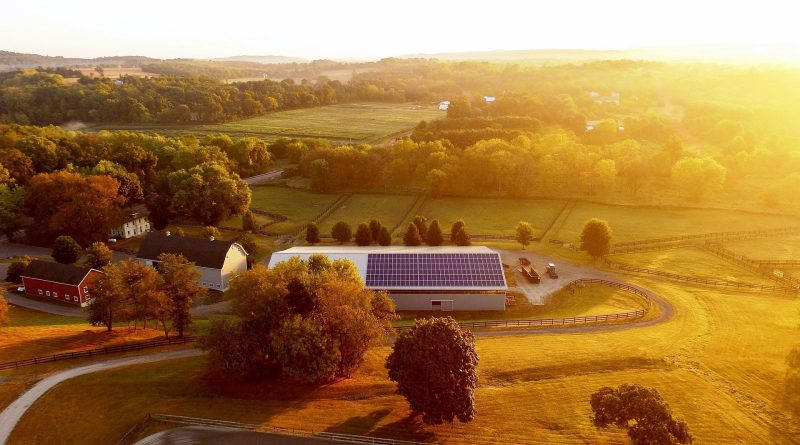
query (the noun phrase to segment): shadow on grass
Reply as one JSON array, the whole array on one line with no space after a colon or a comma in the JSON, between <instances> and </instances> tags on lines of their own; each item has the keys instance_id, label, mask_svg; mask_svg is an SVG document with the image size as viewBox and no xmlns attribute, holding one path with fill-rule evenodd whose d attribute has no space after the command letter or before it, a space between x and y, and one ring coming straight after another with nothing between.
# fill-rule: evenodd
<instances>
[{"instance_id":1,"label":"shadow on grass","mask_svg":"<svg viewBox=\"0 0 800 445\"><path fill-rule=\"evenodd\" d=\"M536 381L575 375L584 375L609 372L617 372L621 370L637 369L641 370L648 369L669 369L671 365L660 359L652 359L640 357L631 357L633 358L592 360L579 363L571 363L564 365L557 365L533 367L503 371L488 372L484 377L486 384L498 385L522 382Z\"/></svg>"},{"instance_id":2,"label":"shadow on grass","mask_svg":"<svg viewBox=\"0 0 800 445\"><path fill-rule=\"evenodd\" d=\"M391 423L382 426L369 432L369 436L421 442L436 442L437 435L430 431L426 430L426 426L421 421L418 416L410 414L408 416Z\"/></svg>"},{"instance_id":3,"label":"shadow on grass","mask_svg":"<svg viewBox=\"0 0 800 445\"><path fill-rule=\"evenodd\" d=\"M388 409L383 409L374 411L364 416L355 416L350 418L339 424L331 426L325 429L326 432L331 432L347 434L355 434L362 435L367 433L373 429L377 424L392 411Z\"/></svg>"}]
</instances>

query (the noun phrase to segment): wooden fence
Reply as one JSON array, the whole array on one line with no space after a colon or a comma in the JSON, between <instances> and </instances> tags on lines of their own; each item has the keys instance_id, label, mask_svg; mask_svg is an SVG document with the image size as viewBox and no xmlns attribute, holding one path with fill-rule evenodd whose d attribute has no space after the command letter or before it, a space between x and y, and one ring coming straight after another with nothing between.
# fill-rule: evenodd
<instances>
[{"instance_id":1,"label":"wooden fence","mask_svg":"<svg viewBox=\"0 0 800 445\"><path fill-rule=\"evenodd\" d=\"M65 360L89 357L100 355L133 351L156 347L180 344L191 343L196 341L198 337L192 336L183 336L185 337L166 338L134 343L125 344L100 348L68 352L26 359L3 363L0 363L0 370L12 369L29 366Z\"/></svg>"},{"instance_id":2,"label":"wooden fence","mask_svg":"<svg viewBox=\"0 0 800 445\"><path fill-rule=\"evenodd\" d=\"M776 275L773 270L763 265L759 261L753 260L743 255L735 253L719 244L711 242L707 242L698 246L703 250L721 258L737 264L753 271L779 283L792 290L796 291L800 290L800 280L792 276L781 271L781 275Z\"/></svg>"},{"instance_id":3,"label":"wooden fence","mask_svg":"<svg viewBox=\"0 0 800 445\"><path fill-rule=\"evenodd\" d=\"M617 251L632 251L633 248L649 245L661 244L661 245L703 240L743 239L794 234L800 233L800 227L787 227L785 228L750 231L726 232L717 232L701 234L677 236L617 243L613 247L612 252L617 254Z\"/></svg>"},{"instance_id":4,"label":"wooden fence","mask_svg":"<svg viewBox=\"0 0 800 445\"><path fill-rule=\"evenodd\" d=\"M148 415L148 419L161 422L185 425L203 426L262 432L299 437L307 437L324 439L355 444L388 445L422 445L424 443L366 436L346 434L324 431L318 431L270 426L266 426L213 419L153 413Z\"/></svg>"},{"instance_id":5,"label":"wooden fence","mask_svg":"<svg viewBox=\"0 0 800 445\"><path fill-rule=\"evenodd\" d=\"M606 264L610 267L621 270L644 274L659 276L668 278L679 281L712 286L775 292L787 293L797 291L784 286L766 285L743 282L735 282L719 280L707 278L687 276L654 269L641 268L627 265L606 260Z\"/></svg>"},{"instance_id":6,"label":"wooden fence","mask_svg":"<svg viewBox=\"0 0 800 445\"><path fill-rule=\"evenodd\" d=\"M529 327L570 325L595 323L642 317L649 311L652 301L647 292L639 288L623 283L600 279L578 279L567 284L564 288L580 287L586 284L598 284L618 288L644 298L647 303L647 308L639 310L619 313L560 318L536 319L494 320L467 322L458 322L459 326L465 329L511 327ZM414 326L400 326L394 328L398 333L410 329Z\"/></svg>"}]
</instances>

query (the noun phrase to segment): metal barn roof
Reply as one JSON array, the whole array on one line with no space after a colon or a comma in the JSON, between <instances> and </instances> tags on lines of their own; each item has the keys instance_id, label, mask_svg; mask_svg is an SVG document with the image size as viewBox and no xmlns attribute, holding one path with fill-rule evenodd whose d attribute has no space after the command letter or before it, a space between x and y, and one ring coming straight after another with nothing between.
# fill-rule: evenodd
<instances>
[{"instance_id":1,"label":"metal barn roof","mask_svg":"<svg viewBox=\"0 0 800 445\"><path fill-rule=\"evenodd\" d=\"M367 287L376 289L397 290L506 290L507 286L499 254L484 246L453 247L449 246L435 247L416 247L398 246L376 247L340 246L304 246L273 253L268 266L273 267L280 262L295 257L305 260L312 255L321 254L331 259L348 259L354 262Z\"/></svg>"}]
</instances>

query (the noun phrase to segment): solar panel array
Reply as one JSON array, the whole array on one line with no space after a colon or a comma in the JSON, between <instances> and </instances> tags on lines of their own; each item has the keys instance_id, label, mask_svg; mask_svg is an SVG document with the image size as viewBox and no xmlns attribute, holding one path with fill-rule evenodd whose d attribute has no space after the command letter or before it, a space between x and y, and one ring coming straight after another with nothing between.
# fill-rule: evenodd
<instances>
[{"instance_id":1,"label":"solar panel array","mask_svg":"<svg viewBox=\"0 0 800 445\"><path fill-rule=\"evenodd\" d=\"M447 287L458 288L483 287L503 287L505 283L502 266L498 254L488 253L422 253L406 254L388 253L384 254L372 253L367 256L366 286L374 288L384 288L388 289L402 287Z\"/></svg>"}]
</instances>

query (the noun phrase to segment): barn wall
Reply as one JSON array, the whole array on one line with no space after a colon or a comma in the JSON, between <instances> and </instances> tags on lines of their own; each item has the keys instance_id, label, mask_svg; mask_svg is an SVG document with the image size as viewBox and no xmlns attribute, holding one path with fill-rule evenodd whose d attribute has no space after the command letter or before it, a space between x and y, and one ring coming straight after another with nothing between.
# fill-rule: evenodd
<instances>
[{"instance_id":1,"label":"barn wall","mask_svg":"<svg viewBox=\"0 0 800 445\"><path fill-rule=\"evenodd\" d=\"M46 299L51 299L55 301L67 302L76 305L81 305L80 294L77 286L51 282L44 280L39 280L33 278L23 277L23 284L27 294ZM74 301L75 296L79 297L79 301ZM48 297L47 292L51 292ZM69 295L69 299L65 298ZM58 296L55 296L56 292Z\"/></svg>"},{"instance_id":2,"label":"barn wall","mask_svg":"<svg viewBox=\"0 0 800 445\"><path fill-rule=\"evenodd\" d=\"M453 311L473 311L480 310L501 311L505 311L505 301L506 297L505 293L495 294L412 294L405 293L400 294L389 294L395 303L397 310L419 311L432 310L432 301L437 300L453 300Z\"/></svg>"}]
</instances>

